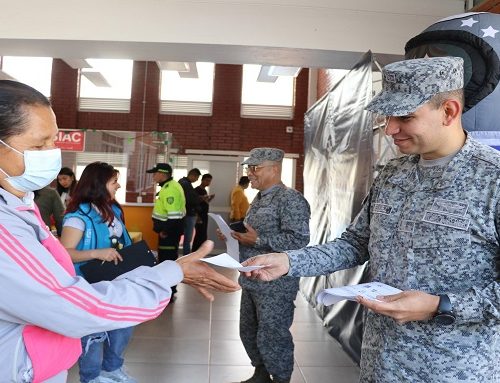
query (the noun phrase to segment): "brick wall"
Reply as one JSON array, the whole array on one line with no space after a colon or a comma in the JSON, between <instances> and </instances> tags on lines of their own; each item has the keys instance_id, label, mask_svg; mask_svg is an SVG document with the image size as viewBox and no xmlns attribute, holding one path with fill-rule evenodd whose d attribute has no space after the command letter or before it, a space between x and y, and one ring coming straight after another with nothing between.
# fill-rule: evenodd
<instances>
[{"instance_id":1,"label":"brick wall","mask_svg":"<svg viewBox=\"0 0 500 383\"><path fill-rule=\"evenodd\" d=\"M73 129L77 128L77 114L78 106L77 102L78 88L78 70L72 68L63 61L55 58L52 65L51 92L51 101L53 108L56 113L59 128L64 129Z\"/></svg>"},{"instance_id":2,"label":"brick wall","mask_svg":"<svg viewBox=\"0 0 500 383\"><path fill-rule=\"evenodd\" d=\"M328 69L320 69L318 71L317 94L318 99L319 99L330 90L333 84L334 80L333 71Z\"/></svg>"},{"instance_id":3,"label":"brick wall","mask_svg":"<svg viewBox=\"0 0 500 383\"><path fill-rule=\"evenodd\" d=\"M196 149L239 151L247 151L256 146L271 146L280 148L290 153L299 153L300 157L297 162L296 185L298 190L303 190L303 117L307 107L308 70L304 68L296 79L295 100L295 112L293 120L260 119L240 118L242 74L242 66L217 64L215 68L213 107L212 116L159 115L159 96L160 72L155 62L134 61L130 113L92 112L78 112L78 71L70 67L61 60L54 59L53 63L51 100L61 129L76 129L141 131L144 123L144 131L153 131L172 132L176 144L181 150ZM293 133L285 133L286 126L293 126Z\"/></svg>"}]
</instances>

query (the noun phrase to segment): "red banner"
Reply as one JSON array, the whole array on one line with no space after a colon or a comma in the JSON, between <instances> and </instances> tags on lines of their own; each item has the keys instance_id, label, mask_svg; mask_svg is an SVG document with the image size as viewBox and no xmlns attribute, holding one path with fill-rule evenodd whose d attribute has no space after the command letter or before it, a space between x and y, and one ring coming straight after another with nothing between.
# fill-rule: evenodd
<instances>
[{"instance_id":1,"label":"red banner","mask_svg":"<svg viewBox=\"0 0 500 383\"><path fill-rule=\"evenodd\" d=\"M85 132L78 130L59 130L55 141L55 145L62 150L69 151L84 151L85 143Z\"/></svg>"}]
</instances>

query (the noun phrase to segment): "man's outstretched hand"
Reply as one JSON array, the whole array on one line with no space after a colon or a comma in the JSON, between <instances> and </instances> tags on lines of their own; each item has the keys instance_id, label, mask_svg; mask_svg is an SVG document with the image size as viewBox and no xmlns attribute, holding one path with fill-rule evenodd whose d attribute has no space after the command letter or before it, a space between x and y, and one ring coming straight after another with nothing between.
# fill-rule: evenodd
<instances>
[{"instance_id":1,"label":"man's outstretched hand","mask_svg":"<svg viewBox=\"0 0 500 383\"><path fill-rule=\"evenodd\" d=\"M242 263L243 266L264 266L263 268L248 272L242 272L247 277L253 279L258 279L264 281L272 281L288 273L290 265L288 255L285 253L267 253L269 254L258 255L247 260Z\"/></svg>"},{"instance_id":2,"label":"man's outstretched hand","mask_svg":"<svg viewBox=\"0 0 500 383\"><path fill-rule=\"evenodd\" d=\"M212 250L214 245L212 241L205 241L198 250L185 256L178 258L176 261L182 269L184 276L183 282L190 285L196 289L206 298L211 301L214 301L214 296L209 290L211 289L223 292L233 292L241 289L238 283L217 272L200 259L205 257Z\"/></svg>"}]
</instances>

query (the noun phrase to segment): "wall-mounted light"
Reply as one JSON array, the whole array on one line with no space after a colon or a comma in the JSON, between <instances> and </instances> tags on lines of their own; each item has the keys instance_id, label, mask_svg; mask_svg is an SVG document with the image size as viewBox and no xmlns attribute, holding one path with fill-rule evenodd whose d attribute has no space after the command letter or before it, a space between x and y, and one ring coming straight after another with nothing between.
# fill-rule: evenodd
<instances>
[{"instance_id":1,"label":"wall-mounted light","mask_svg":"<svg viewBox=\"0 0 500 383\"><path fill-rule=\"evenodd\" d=\"M96 71L92 71L82 70L81 75L84 76L97 87L111 87L111 86L101 72Z\"/></svg>"},{"instance_id":2,"label":"wall-mounted light","mask_svg":"<svg viewBox=\"0 0 500 383\"><path fill-rule=\"evenodd\" d=\"M270 66L269 75L274 76L276 76L297 77L300 72L301 68L302 67L297 67L277 66Z\"/></svg>"},{"instance_id":3,"label":"wall-mounted light","mask_svg":"<svg viewBox=\"0 0 500 383\"><path fill-rule=\"evenodd\" d=\"M61 59L72 68L75 69L92 68L92 66L84 59L78 59L63 58L65 59Z\"/></svg>"},{"instance_id":4,"label":"wall-mounted light","mask_svg":"<svg viewBox=\"0 0 500 383\"><path fill-rule=\"evenodd\" d=\"M196 62L175 62L161 61L157 61L157 64L160 70L173 71L177 71L181 78L199 78L197 68Z\"/></svg>"},{"instance_id":5,"label":"wall-mounted light","mask_svg":"<svg viewBox=\"0 0 500 383\"><path fill-rule=\"evenodd\" d=\"M296 67L274 66L262 65L259 74L257 78L257 82L270 82L272 83L276 82L277 78L281 76L288 77L296 77L300 73L301 67Z\"/></svg>"}]
</instances>

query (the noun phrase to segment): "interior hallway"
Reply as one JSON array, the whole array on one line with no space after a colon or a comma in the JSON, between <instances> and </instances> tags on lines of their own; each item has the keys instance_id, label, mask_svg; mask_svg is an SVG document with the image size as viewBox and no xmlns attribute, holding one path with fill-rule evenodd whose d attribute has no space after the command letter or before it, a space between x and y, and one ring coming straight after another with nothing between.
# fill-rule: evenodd
<instances>
[{"instance_id":1,"label":"interior hallway","mask_svg":"<svg viewBox=\"0 0 500 383\"><path fill-rule=\"evenodd\" d=\"M176 298L157 319L138 326L125 355L126 370L141 383L222 383L239 382L251 376L253 369L239 338L238 325L240 292L225 294L217 293L215 301L211 304L196 291L187 285L179 284ZM295 344L295 365L291 383L357 383L359 369L323 327L319 318L299 293L296 302L295 318L292 328ZM79 383L77 370L75 366L70 372L68 383ZM233 272L235 279L238 273Z\"/></svg>"}]
</instances>

